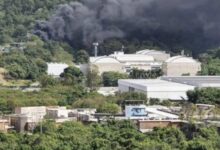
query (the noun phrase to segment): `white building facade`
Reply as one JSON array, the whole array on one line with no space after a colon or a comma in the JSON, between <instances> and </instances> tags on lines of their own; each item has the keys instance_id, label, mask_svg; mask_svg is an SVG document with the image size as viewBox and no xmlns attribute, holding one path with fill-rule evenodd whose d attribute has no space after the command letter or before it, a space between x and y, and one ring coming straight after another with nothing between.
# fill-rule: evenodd
<instances>
[{"instance_id":1,"label":"white building facade","mask_svg":"<svg viewBox=\"0 0 220 150\"><path fill-rule=\"evenodd\" d=\"M196 87L189 85L172 82L170 82L158 79L143 80L137 79L138 80L129 79L127 80L119 80L118 83L119 92L138 92L146 94L147 98L156 98L162 100L187 100L187 96L186 93L188 90L192 90Z\"/></svg>"},{"instance_id":2,"label":"white building facade","mask_svg":"<svg viewBox=\"0 0 220 150\"><path fill-rule=\"evenodd\" d=\"M175 56L166 60L163 64L163 69L164 75L169 76L177 76L188 75L193 76L197 75L198 72L201 71L201 63L197 61L190 57L180 56Z\"/></svg>"}]
</instances>

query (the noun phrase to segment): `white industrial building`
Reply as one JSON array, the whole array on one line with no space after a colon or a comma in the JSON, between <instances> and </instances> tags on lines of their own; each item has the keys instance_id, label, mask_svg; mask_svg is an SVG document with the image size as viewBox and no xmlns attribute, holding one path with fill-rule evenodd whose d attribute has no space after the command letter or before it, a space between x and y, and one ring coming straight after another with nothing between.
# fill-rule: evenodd
<instances>
[{"instance_id":1,"label":"white industrial building","mask_svg":"<svg viewBox=\"0 0 220 150\"><path fill-rule=\"evenodd\" d=\"M148 80L138 79L126 79L124 80L119 80L118 83L118 87L120 92L139 92L143 93L147 95L147 98L157 98L161 100L186 100L187 98L186 92L189 90L193 90L195 87L195 86L178 83L172 82L167 81L159 79L152 79Z\"/></svg>"},{"instance_id":2,"label":"white industrial building","mask_svg":"<svg viewBox=\"0 0 220 150\"><path fill-rule=\"evenodd\" d=\"M81 65L81 69L84 73L85 68L87 69L94 65L95 66L98 68L99 74L102 74L103 72L114 71L124 73L129 73L132 68L136 68L145 70L149 70L159 68L163 67L162 66L162 62L159 62L155 61L154 57L149 55L141 54L124 54L124 52L113 52L115 53L108 56L90 57L90 64L88 64L88 67L85 67L85 65Z\"/></svg>"},{"instance_id":3,"label":"white industrial building","mask_svg":"<svg viewBox=\"0 0 220 150\"><path fill-rule=\"evenodd\" d=\"M64 69L68 68L68 65L64 63L47 63L47 74L55 77L59 77L64 71Z\"/></svg>"},{"instance_id":4,"label":"white industrial building","mask_svg":"<svg viewBox=\"0 0 220 150\"><path fill-rule=\"evenodd\" d=\"M182 56L175 56L168 59L164 62L162 67L163 69L164 75L169 76L177 76L188 75L193 76L197 75L198 72L201 71L201 63L190 57Z\"/></svg>"},{"instance_id":5,"label":"white industrial building","mask_svg":"<svg viewBox=\"0 0 220 150\"><path fill-rule=\"evenodd\" d=\"M149 50L147 49L145 50L138 51L134 54L125 54L125 53L121 51L117 51L112 54L108 56L104 56L90 57L90 61L89 64L86 64L80 65L80 68L83 73L85 73L95 65L98 70L100 75L104 72L114 71L122 73L128 73L134 68L146 70L159 69L159 68L163 70L164 74L168 76L172 76L191 75L191 76L196 75L200 70L201 72L201 63L194 59L190 57L182 56L178 56L170 57L170 54L169 54L164 51L154 50Z\"/></svg>"}]
</instances>

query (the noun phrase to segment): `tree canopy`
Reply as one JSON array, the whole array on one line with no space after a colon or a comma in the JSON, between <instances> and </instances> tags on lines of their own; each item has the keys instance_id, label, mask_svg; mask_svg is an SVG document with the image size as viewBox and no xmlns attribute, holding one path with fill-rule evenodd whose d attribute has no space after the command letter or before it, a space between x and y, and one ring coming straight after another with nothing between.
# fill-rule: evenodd
<instances>
[{"instance_id":1,"label":"tree canopy","mask_svg":"<svg viewBox=\"0 0 220 150\"><path fill-rule=\"evenodd\" d=\"M216 150L220 148L219 142L220 138L216 128L212 127L206 127L196 128L190 133L193 137L189 138L185 135L189 133L182 129L172 128L156 128L151 132L144 134L139 132L136 127L132 122L128 121L118 121L110 120L105 123L100 124L96 123L88 125L84 125L78 122L66 122L61 125L57 126L53 122L49 121L43 122L42 127L43 135L40 131L40 126L35 129L33 134L17 133L0 133L0 142L1 140L0 149L3 150L23 149L32 150L38 150L45 149L50 150L73 149L82 150L101 149L130 150L138 149L145 150L145 149L154 150Z\"/></svg>"},{"instance_id":2,"label":"tree canopy","mask_svg":"<svg viewBox=\"0 0 220 150\"><path fill-rule=\"evenodd\" d=\"M193 103L197 103L210 104L215 104L219 105L220 103L220 89L216 88L201 88L203 89L196 88L195 90L191 90L187 92L188 100Z\"/></svg>"},{"instance_id":3,"label":"tree canopy","mask_svg":"<svg viewBox=\"0 0 220 150\"><path fill-rule=\"evenodd\" d=\"M121 79L127 79L128 77L128 75L124 73L122 73L110 71L111 72L104 72L102 75L103 81L103 85L106 86L117 86L118 84L118 80Z\"/></svg>"}]
</instances>

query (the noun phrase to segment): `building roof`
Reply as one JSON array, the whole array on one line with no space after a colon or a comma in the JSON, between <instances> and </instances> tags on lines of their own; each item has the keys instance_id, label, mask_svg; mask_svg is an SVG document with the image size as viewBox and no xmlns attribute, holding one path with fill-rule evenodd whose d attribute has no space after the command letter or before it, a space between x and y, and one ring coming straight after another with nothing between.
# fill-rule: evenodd
<instances>
[{"instance_id":1,"label":"building roof","mask_svg":"<svg viewBox=\"0 0 220 150\"><path fill-rule=\"evenodd\" d=\"M116 58L109 56L101 56L99 57L90 57L90 62L93 63L120 63Z\"/></svg>"},{"instance_id":2,"label":"building roof","mask_svg":"<svg viewBox=\"0 0 220 150\"><path fill-rule=\"evenodd\" d=\"M112 54L114 55L109 55L112 56L118 60L118 61L123 62L153 62L154 60L155 59L151 56L139 54L128 54L120 55L116 55Z\"/></svg>"},{"instance_id":3,"label":"building roof","mask_svg":"<svg viewBox=\"0 0 220 150\"><path fill-rule=\"evenodd\" d=\"M181 56L175 56L173 57L172 57L166 60L165 62L168 63L196 63L198 62L191 57Z\"/></svg>"},{"instance_id":4,"label":"building roof","mask_svg":"<svg viewBox=\"0 0 220 150\"><path fill-rule=\"evenodd\" d=\"M170 77L165 76L160 78L162 79L162 80L174 82L179 83L190 85L198 87L220 87L220 76L176 76Z\"/></svg>"},{"instance_id":5,"label":"building roof","mask_svg":"<svg viewBox=\"0 0 220 150\"><path fill-rule=\"evenodd\" d=\"M146 55L155 54L153 55L158 54L156 55L162 54L166 54L166 52L164 51L156 50L144 49L146 50L141 50L136 52L136 54L142 54Z\"/></svg>"},{"instance_id":6,"label":"building roof","mask_svg":"<svg viewBox=\"0 0 220 150\"><path fill-rule=\"evenodd\" d=\"M180 117L177 115L173 114L162 111L157 109L157 108L149 106L146 107L146 112L155 114L160 116L163 117L171 119L177 119Z\"/></svg>"},{"instance_id":7,"label":"building roof","mask_svg":"<svg viewBox=\"0 0 220 150\"><path fill-rule=\"evenodd\" d=\"M120 54L117 53L107 56L94 57L90 57L90 62L93 63L122 63L129 62L127 63L138 62L154 62L154 60L153 56L151 56L140 54Z\"/></svg>"},{"instance_id":8,"label":"building roof","mask_svg":"<svg viewBox=\"0 0 220 150\"><path fill-rule=\"evenodd\" d=\"M171 82L167 81L158 79L122 79L118 81L119 83L132 87L139 89L143 91L162 91L166 92L171 91L183 91L191 89L194 89L194 86L179 83Z\"/></svg>"}]
</instances>

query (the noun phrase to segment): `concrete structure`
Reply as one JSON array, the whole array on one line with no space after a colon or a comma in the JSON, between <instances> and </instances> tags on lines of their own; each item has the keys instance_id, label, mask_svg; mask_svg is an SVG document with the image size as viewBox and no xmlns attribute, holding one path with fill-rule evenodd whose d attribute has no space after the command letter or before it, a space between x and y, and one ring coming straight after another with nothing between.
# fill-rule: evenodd
<instances>
[{"instance_id":1,"label":"concrete structure","mask_svg":"<svg viewBox=\"0 0 220 150\"><path fill-rule=\"evenodd\" d=\"M166 81L179 83L184 84L190 85L200 88L212 87L215 88L220 88L220 76L165 76L160 78L163 80L167 80Z\"/></svg>"},{"instance_id":2,"label":"concrete structure","mask_svg":"<svg viewBox=\"0 0 220 150\"><path fill-rule=\"evenodd\" d=\"M32 120L31 116L24 115L18 114L13 114L15 115L10 115L10 125L14 127L14 129L18 132L31 131L33 130L36 125L36 121L35 124L35 126L33 124L33 118Z\"/></svg>"},{"instance_id":3,"label":"concrete structure","mask_svg":"<svg viewBox=\"0 0 220 150\"><path fill-rule=\"evenodd\" d=\"M26 115L35 116L36 119L42 119L46 114L46 107L44 106L37 106L35 107L16 107L15 110L15 114Z\"/></svg>"},{"instance_id":4,"label":"concrete structure","mask_svg":"<svg viewBox=\"0 0 220 150\"><path fill-rule=\"evenodd\" d=\"M71 109L66 109L66 107L62 107L56 106L50 107L41 106L37 107L19 107L15 109L15 114L13 114L9 115L11 125L14 126L14 129L19 132L29 131L33 131L36 126L41 123L44 119L48 119L53 120L58 124L60 124L67 121L77 121L77 120L85 122L96 122L97 120L94 116L95 112L96 114L96 109L85 108ZM1 129L1 121L0 123L0 131Z\"/></svg>"},{"instance_id":5,"label":"concrete structure","mask_svg":"<svg viewBox=\"0 0 220 150\"><path fill-rule=\"evenodd\" d=\"M153 120L151 119L156 120L165 120L163 119L168 120L168 119L170 120L174 120L179 119L179 116L168 111L166 110L170 110L169 109L163 106L146 106L146 112L147 112L150 119Z\"/></svg>"},{"instance_id":6,"label":"concrete structure","mask_svg":"<svg viewBox=\"0 0 220 150\"><path fill-rule=\"evenodd\" d=\"M98 121L97 118L94 117L95 113L96 113L96 109L88 108L79 108L71 110L70 114L68 115L71 116L77 117L77 120L84 122L96 122Z\"/></svg>"},{"instance_id":7,"label":"concrete structure","mask_svg":"<svg viewBox=\"0 0 220 150\"><path fill-rule=\"evenodd\" d=\"M137 105L128 105L126 106L125 107L125 117L129 119L152 120L160 120L169 119L174 120L179 119L179 116L163 110L164 106L155 106Z\"/></svg>"},{"instance_id":8,"label":"concrete structure","mask_svg":"<svg viewBox=\"0 0 220 150\"><path fill-rule=\"evenodd\" d=\"M155 59L155 61L163 62L170 58L170 54L169 54L164 51L157 50L153 50L145 49L146 50L141 50L136 52L136 54L141 54L151 56Z\"/></svg>"},{"instance_id":9,"label":"concrete structure","mask_svg":"<svg viewBox=\"0 0 220 150\"><path fill-rule=\"evenodd\" d=\"M0 119L0 132L4 132L4 133L8 132L8 130L12 128L10 125L9 120L7 119Z\"/></svg>"},{"instance_id":10,"label":"concrete structure","mask_svg":"<svg viewBox=\"0 0 220 150\"><path fill-rule=\"evenodd\" d=\"M38 106L34 107L16 107L15 110L15 114L17 114L26 115L35 116L36 119L39 119L37 118L42 119L46 114L46 107L44 106Z\"/></svg>"},{"instance_id":11,"label":"concrete structure","mask_svg":"<svg viewBox=\"0 0 220 150\"><path fill-rule=\"evenodd\" d=\"M167 81L158 79L153 79L147 80L139 79L133 80L135 79L127 79L125 80L119 80L118 83L118 87L120 92L130 92L128 91L135 92L139 92L143 93L147 95L147 98L157 98L161 100L182 100L187 99L186 93L188 90L192 90L196 87L189 85L172 82Z\"/></svg>"},{"instance_id":12,"label":"concrete structure","mask_svg":"<svg viewBox=\"0 0 220 150\"><path fill-rule=\"evenodd\" d=\"M12 126L14 126L16 131L22 132L26 130L29 131L33 130L37 124L43 120L45 115L46 115L46 107L44 106L39 106L35 107L19 107L15 108L15 113L16 114L10 115L10 121Z\"/></svg>"},{"instance_id":13,"label":"concrete structure","mask_svg":"<svg viewBox=\"0 0 220 150\"><path fill-rule=\"evenodd\" d=\"M68 118L69 109L68 111L66 108L67 107L48 107L46 110L46 117L52 119L64 118Z\"/></svg>"},{"instance_id":14,"label":"concrete structure","mask_svg":"<svg viewBox=\"0 0 220 150\"><path fill-rule=\"evenodd\" d=\"M47 70L47 74L50 75L54 76L55 77L59 77L61 74L62 73L64 72L64 68L65 69L69 66L67 64L61 63L47 63L48 69Z\"/></svg>"},{"instance_id":15,"label":"concrete structure","mask_svg":"<svg viewBox=\"0 0 220 150\"><path fill-rule=\"evenodd\" d=\"M170 76L181 76L185 74L186 75L192 75L190 76L196 75L200 70L201 72L201 63L197 61L192 58L183 56L175 56L166 60L163 64L163 71L165 75Z\"/></svg>"}]
</instances>

